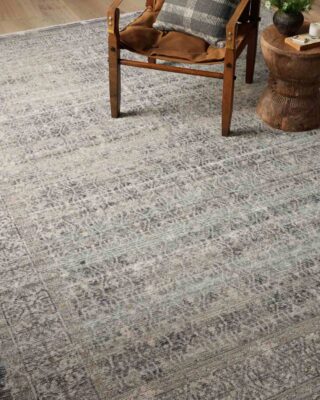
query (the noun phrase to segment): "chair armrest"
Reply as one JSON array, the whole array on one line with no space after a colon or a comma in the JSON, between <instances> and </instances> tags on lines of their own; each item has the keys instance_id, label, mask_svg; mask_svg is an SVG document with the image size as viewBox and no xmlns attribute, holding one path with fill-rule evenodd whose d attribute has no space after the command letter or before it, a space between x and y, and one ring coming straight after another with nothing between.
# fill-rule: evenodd
<instances>
[{"instance_id":1,"label":"chair armrest","mask_svg":"<svg viewBox=\"0 0 320 400\"><path fill-rule=\"evenodd\" d=\"M233 49L232 50L236 48L236 43L237 27L240 19L249 4L250 4L251 0L241 0L241 1L235 10L231 18L226 26L226 48L231 49Z\"/></svg>"},{"instance_id":2,"label":"chair armrest","mask_svg":"<svg viewBox=\"0 0 320 400\"><path fill-rule=\"evenodd\" d=\"M118 34L119 32L119 7L123 0L114 0L113 2L108 9L107 14L108 33L111 34Z\"/></svg>"},{"instance_id":3,"label":"chair armrest","mask_svg":"<svg viewBox=\"0 0 320 400\"><path fill-rule=\"evenodd\" d=\"M119 7L123 0L114 0L113 2L108 9L107 14L108 33L113 34L119 34ZM146 0L146 7L150 9L154 9L155 0Z\"/></svg>"}]
</instances>

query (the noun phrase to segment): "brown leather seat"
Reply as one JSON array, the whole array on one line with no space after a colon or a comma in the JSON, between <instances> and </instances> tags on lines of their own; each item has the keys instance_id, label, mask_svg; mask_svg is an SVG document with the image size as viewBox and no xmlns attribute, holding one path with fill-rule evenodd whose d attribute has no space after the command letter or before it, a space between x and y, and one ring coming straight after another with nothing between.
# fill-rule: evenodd
<instances>
[{"instance_id":1,"label":"brown leather seat","mask_svg":"<svg viewBox=\"0 0 320 400\"><path fill-rule=\"evenodd\" d=\"M155 9L148 8L136 19L120 32L120 39L121 47L129 50L149 57L153 57L169 61L175 61L189 63L215 63L223 60L225 55L225 48L215 48L202 39L194 36L179 32L172 31L168 32L164 32L156 30L152 26L163 4L164 0L156 0ZM238 37L238 46L242 39L241 34Z\"/></svg>"}]
</instances>

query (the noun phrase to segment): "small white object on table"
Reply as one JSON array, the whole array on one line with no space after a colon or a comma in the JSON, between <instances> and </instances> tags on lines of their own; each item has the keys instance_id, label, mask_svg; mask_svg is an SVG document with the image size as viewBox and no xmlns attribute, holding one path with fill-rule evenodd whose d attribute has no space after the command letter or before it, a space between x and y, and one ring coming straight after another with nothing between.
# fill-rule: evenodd
<instances>
[{"instance_id":1,"label":"small white object on table","mask_svg":"<svg viewBox=\"0 0 320 400\"><path fill-rule=\"evenodd\" d=\"M320 38L320 22L316 22L318 23L311 23L309 29L309 35L314 38Z\"/></svg>"}]
</instances>

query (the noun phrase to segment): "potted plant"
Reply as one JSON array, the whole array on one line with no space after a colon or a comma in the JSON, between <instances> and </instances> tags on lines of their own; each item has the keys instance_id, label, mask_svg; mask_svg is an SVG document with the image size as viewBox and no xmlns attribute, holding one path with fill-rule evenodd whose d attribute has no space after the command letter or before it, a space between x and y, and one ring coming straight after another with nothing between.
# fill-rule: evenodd
<instances>
[{"instance_id":1,"label":"potted plant","mask_svg":"<svg viewBox=\"0 0 320 400\"><path fill-rule=\"evenodd\" d=\"M265 4L268 9L270 9L273 7L278 8L273 17L274 24L278 30L282 35L289 36L294 35L298 32L302 25L304 21L304 17L302 12L310 10L312 0L267 0Z\"/></svg>"}]
</instances>

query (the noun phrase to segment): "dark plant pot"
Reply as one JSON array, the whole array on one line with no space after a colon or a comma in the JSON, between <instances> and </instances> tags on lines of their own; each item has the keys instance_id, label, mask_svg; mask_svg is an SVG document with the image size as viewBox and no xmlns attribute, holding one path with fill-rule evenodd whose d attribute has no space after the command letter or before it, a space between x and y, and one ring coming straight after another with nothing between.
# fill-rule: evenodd
<instances>
[{"instance_id":1,"label":"dark plant pot","mask_svg":"<svg viewBox=\"0 0 320 400\"><path fill-rule=\"evenodd\" d=\"M279 32L280 33L285 36L291 36L297 34L299 30L303 24L304 20L304 16L301 12L295 13L286 13L280 10L279 10L277 11L276 11L273 17L273 22Z\"/></svg>"}]
</instances>

